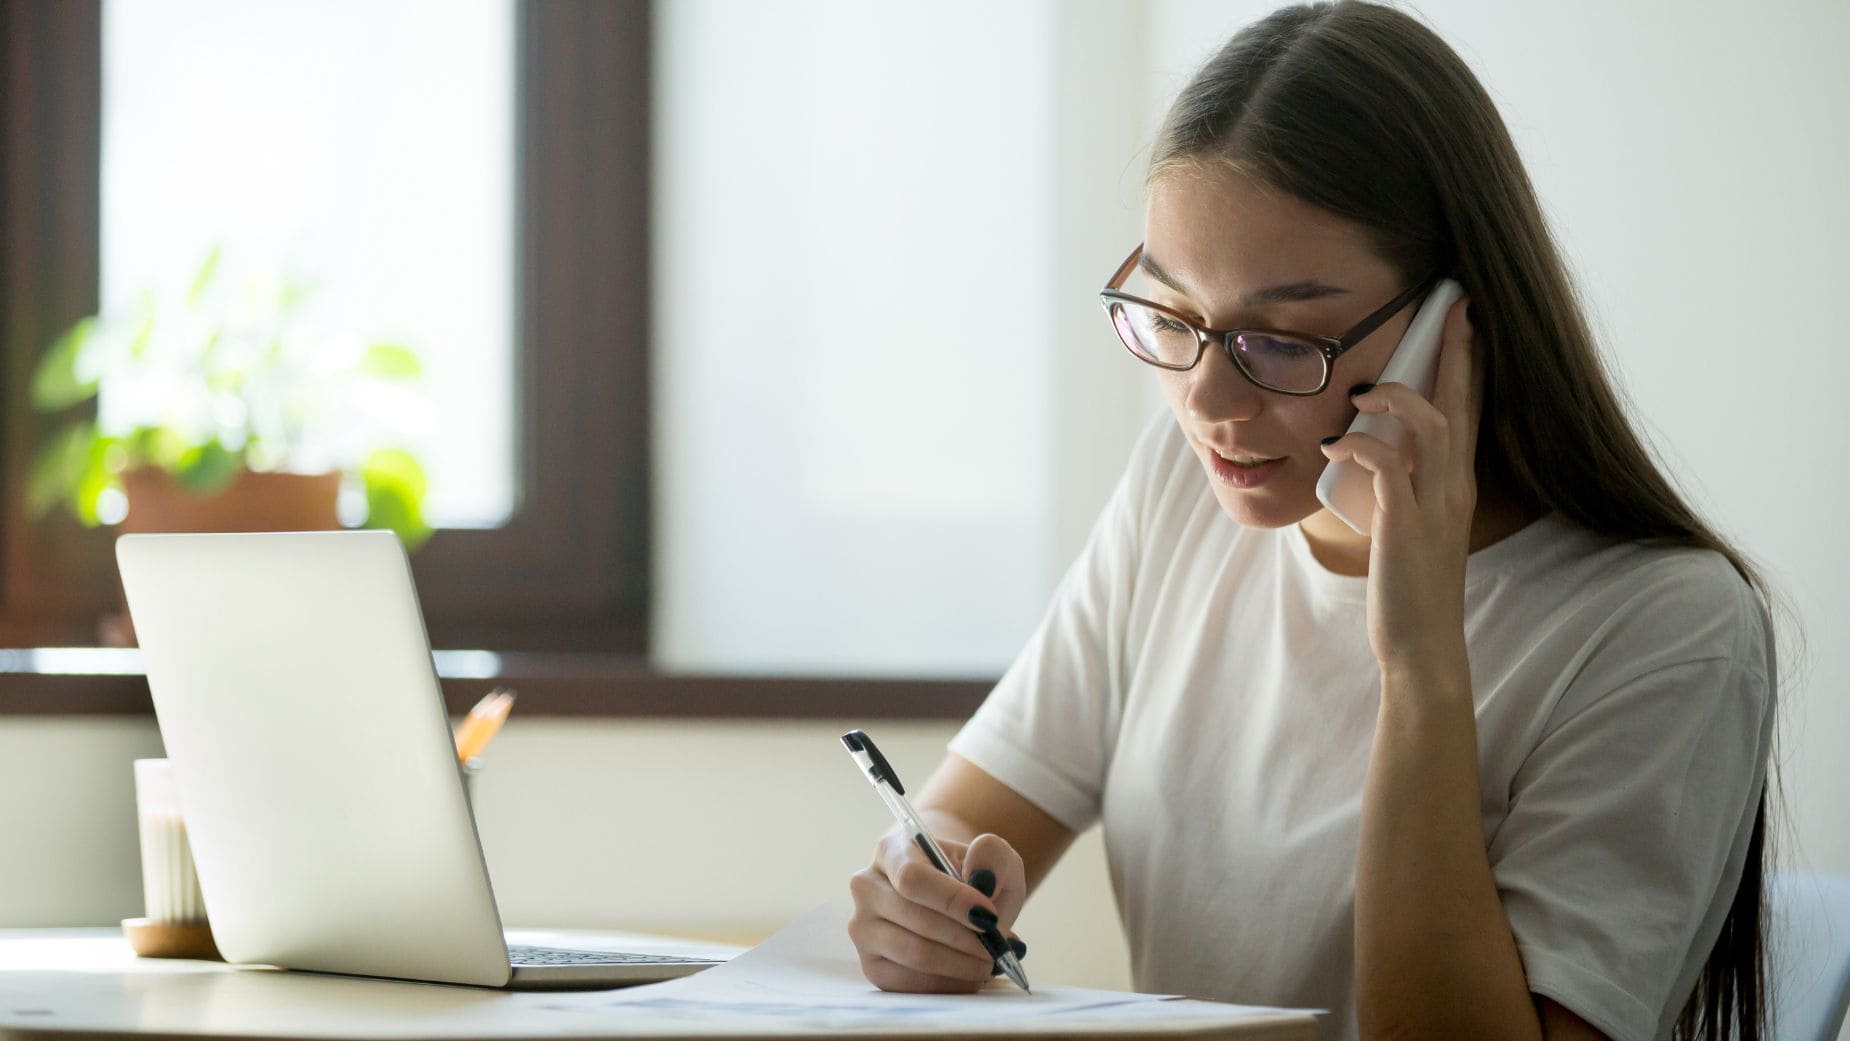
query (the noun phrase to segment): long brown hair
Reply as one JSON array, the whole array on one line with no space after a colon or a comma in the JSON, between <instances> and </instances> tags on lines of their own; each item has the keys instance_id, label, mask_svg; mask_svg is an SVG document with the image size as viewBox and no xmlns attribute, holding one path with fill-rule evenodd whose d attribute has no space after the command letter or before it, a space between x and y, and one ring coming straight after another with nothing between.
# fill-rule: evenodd
<instances>
[{"instance_id":1,"label":"long brown hair","mask_svg":"<svg viewBox=\"0 0 1850 1041\"><path fill-rule=\"evenodd\" d=\"M1472 302L1471 316L1486 381L1478 455L1480 480L1518 503L1553 509L1591 532L1710 549L1724 556L1772 610L1768 588L1750 561L1703 521L1664 476L1628 419L1509 133L1490 98L1465 63L1430 29L1398 10L1357 0L1287 7L1240 31L1193 77L1174 102L1153 149L1150 179L1191 164L1220 163L1366 227L1378 252L1410 280L1439 269L1459 280ZM1763 788L1743 874L1718 938L1678 1019L1677 1038L1759 1040L1765 1025L1763 891L1767 799Z\"/></svg>"}]
</instances>

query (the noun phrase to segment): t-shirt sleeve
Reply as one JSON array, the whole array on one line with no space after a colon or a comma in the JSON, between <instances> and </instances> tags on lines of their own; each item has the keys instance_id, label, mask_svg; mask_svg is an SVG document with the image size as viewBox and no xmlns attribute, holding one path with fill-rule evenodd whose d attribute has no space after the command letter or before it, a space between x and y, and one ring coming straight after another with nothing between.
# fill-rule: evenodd
<instances>
[{"instance_id":1,"label":"t-shirt sleeve","mask_svg":"<svg viewBox=\"0 0 1850 1041\"><path fill-rule=\"evenodd\" d=\"M977 712L951 741L949 750L974 764L1077 833L1098 820L1105 775L1112 755L1123 695L1125 629L1139 556L1139 545L1174 421L1165 411L1153 419L1139 438L1128 465L1081 552L1062 579L1037 630Z\"/></svg>"},{"instance_id":2,"label":"t-shirt sleeve","mask_svg":"<svg viewBox=\"0 0 1850 1041\"><path fill-rule=\"evenodd\" d=\"M1490 860L1531 991L1555 1000L1618 1041L1650 1041L1666 1015L1678 1012L1694 980L1685 967L1706 957L1739 879L1765 776L1773 706L1770 634L1757 598L1717 555L1711 559L1637 595L1614 614L1639 620L1613 624L1575 669L1537 744L1513 780L1509 813L1489 843Z\"/></svg>"}]
</instances>

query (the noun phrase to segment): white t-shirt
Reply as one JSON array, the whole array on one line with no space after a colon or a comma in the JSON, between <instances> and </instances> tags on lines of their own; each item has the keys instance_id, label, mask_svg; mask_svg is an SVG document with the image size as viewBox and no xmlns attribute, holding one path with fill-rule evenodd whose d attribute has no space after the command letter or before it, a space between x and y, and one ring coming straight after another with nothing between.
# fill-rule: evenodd
<instances>
[{"instance_id":1,"label":"white t-shirt","mask_svg":"<svg viewBox=\"0 0 1850 1041\"><path fill-rule=\"evenodd\" d=\"M1175 422L1164 413L1140 438L1129 467L1037 632L951 748L1077 832L1102 821L1112 880L1139 990L1245 1003L1331 1009L1330 1037L1354 1039L1353 906L1359 819L1379 700L1379 669L1366 638L1366 578L1334 575L1315 561L1299 528L1248 529L1225 517ZM1711 948L1738 883L1767 761L1773 711L1770 627L1758 599L1719 553L1601 538L1553 514L1468 557L1464 611L1479 739L1482 831L1501 898L1533 992L1553 998L1619 1041L1666 1038Z\"/></svg>"}]
</instances>

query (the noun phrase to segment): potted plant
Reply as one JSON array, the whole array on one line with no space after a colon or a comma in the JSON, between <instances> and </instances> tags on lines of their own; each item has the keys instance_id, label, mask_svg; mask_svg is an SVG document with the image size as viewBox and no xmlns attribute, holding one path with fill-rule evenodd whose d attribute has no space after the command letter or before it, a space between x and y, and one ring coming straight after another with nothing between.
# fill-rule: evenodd
<instances>
[{"instance_id":1,"label":"potted plant","mask_svg":"<svg viewBox=\"0 0 1850 1041\"><path fill-rule=\"evenodd\" d=\"M432 534L421 513L426 481L419 460L402 445L426 406L415 390L423 366L406 346L325 333L304 317L305 287L276 279L230 280L220 274L221 251L215 248L177 295L146 291L128 306L81 319L49 348L32 377L31 401L39 412L61 413L95 400L96 411L67 421L38 452L27 486L28 508L36 517L62 503L83 525L119 524L124 531L307 530L338 527L341 521L394 530L414 549Z\"/></svg>"}]
</instances>

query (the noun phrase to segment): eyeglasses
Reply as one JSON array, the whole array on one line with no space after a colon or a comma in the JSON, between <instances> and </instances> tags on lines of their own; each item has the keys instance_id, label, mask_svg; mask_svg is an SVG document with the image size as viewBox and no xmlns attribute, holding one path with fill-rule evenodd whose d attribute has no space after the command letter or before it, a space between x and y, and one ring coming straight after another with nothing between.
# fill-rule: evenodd
<instances>
[{"instance_id":1,"label":"eyeglasses","mask_svg":"<svg viewBox=\"0 0 1850 1041\"><path fill-rule=\"evenodd\" d=\"M1264 389L1295 396L1312 396L1327 389L1334 361L1438 281L1438 273L1419 281L1338 338L1266 329L1213 330L1196 325L1177 311L1120 291L1141 257L1143 246L1139 244L1100 293L1100 299L1123 344L1139 360L1170 371L1188 371L1198 364L1212 339L1218 341L1237 369L1251 382Z\"/></svg>"}]
</instances>

